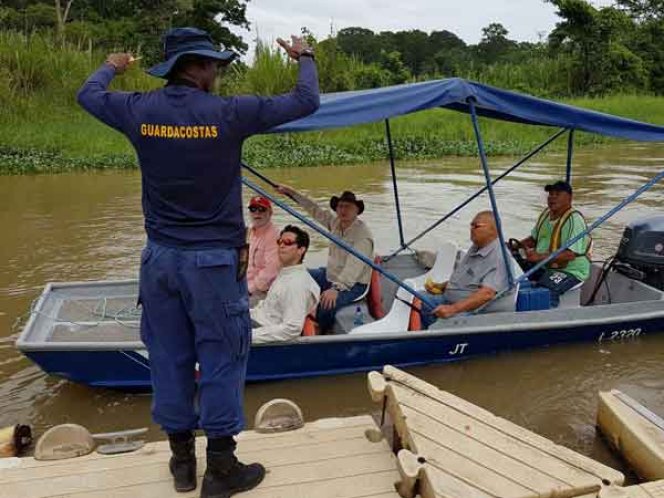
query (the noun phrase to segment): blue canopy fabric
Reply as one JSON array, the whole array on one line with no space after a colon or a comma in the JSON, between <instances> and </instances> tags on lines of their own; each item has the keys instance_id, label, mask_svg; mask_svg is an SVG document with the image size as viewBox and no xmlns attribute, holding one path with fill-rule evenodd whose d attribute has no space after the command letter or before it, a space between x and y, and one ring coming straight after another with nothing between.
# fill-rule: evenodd
<instances>
[{"instance_id":1,"label":"blue canopy fabric","mask_svg":"<svg viewBox=\"0 0 664 498\"><path fill-rule=\"evenodd\" d=\"M664 141L664 127L632 120L517 93L457 78L453 78L367 90L325 94L321 95L321 106L315 113L305 118L281 125L268 131L269 133L313 131L375 122L428 109L441 107L470 114L469 99L474 99L478 115L494 119L527 124L557 127L640 141Z\"/></svg>"}]
</instances>

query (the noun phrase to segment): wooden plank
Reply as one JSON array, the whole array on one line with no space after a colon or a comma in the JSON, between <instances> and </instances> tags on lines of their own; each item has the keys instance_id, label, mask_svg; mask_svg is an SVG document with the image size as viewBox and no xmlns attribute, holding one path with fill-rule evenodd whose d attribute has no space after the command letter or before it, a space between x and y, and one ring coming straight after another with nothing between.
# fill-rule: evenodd
<instances>
[{"instance_id":1,"label":"wooden plank","mask_svg":"<svg viewBox=\"0 0 664 498\"><path fill-rule=\"evenodd\" d=\"M377 428L371 416L351 417L348 424L338 421L343 419L327 419L307 424L303 428L293 431L283 433L263 434L251 431L241 433L238 437L238 451L244 454L269 449L281 448L285 450L302 445L309 446L332 441L338 441L354 439L363 439L365 430ZM67 466L74 460L78 466L85 461L94 460L125 459L134 457L139 458L156 453L170 454L170 449L167 441L158 441L160 442L149 443L142 449L130 454L114 455L103 455L95 453L73 460L39 461L29 458L21 459L20 469ZM203 454L207 443L206 437L198 437L196 441L196 451ZM4 478L8 471L0 469L0 477Z\"/></svg>"},{"instance_id":2,"label":"wooden plank","mask_svg":"<svg viewBox=\"0 0 664 498\"><path fill-rule=\"evenodd\" d=\"M372 474L332 479L321 481L284 486L268 486L263 483L257 488L248 492L242 493L242 497L251 498L358 498L363 497L399 498L395 491L392 484L398 477L398 473L394 471L386 471ZM187 493L175 493L171 482L162 481L154 483L148 483L137 486L121 487L110 490L98 490L93 492L61 494L52 495L51 498L189 498L199 497L200 489Z\"/></svg>"},{"instance_id":3,"label":"wooden plank","mask_svg":"<svg viewBox=\"0 0 664 498\"><path fill-rule=\"evenodd\" d=\"M477 478L474 482L480 487L487 490L491 489L480 484L488 479L493 485L505 480L508 483L518 484L522 489L529 491L531 495L543 497L554 496L558 498L569 497L585 492L599 489L600 483L596 478L588 479L585 486L572 486L543 473L538 467L537 462L533 461L531 466L498 452L469 438L464 438L448 430L437 431L441 426L435 422L424 419L413 411L404 408L409 427L414 433L418 453L426 458L428 462L460 477L466 475L470 468L477 467ZM507 493L501 489L500 497ZM449 453L456 455L460 458L453 458ZM432 457L440 464L432 462Z\"/></svg>"},{"instance_id":4,"label":"wooden plank","mask_svg":"<svg viewBox=\"0 0 664 498\"><path fill-rule=\"evenodd\" d=\"M388 380L397 383L428 396L437 401L446 405L450 408L467 415L519 440L523 443L534 447L543 452L547 453L591 474L617 484L621 484L625 481L623 474L613 469L562 446L557 445L551 441L497 416L458 397L443 391L430 384L391 366L386 366L383 372Z\"/></svg>"},{"instance_id":5,"label":"wooden plank","mask_svg":"<svg viewBox=\"0 0 664 498\"><path fill-rule=\"evenodd\" d=\"M164 482L172 486L172 481L166 461L139 465L132 468L118 468L92 472L74 473L61 477L42 479L33 479L16 483L3 483L0 496L27 498L45 498L55 495L84 494L99 491L111 491L128 487L138 487L152 483ZM269 466L267 475L262 486L267 487L295 485L351 476L364 475L395 470L395 459L389 452L371 455L351 455L336 459L310 462L302 462L292 465ZM205 466L204 458L199 458L199 476L203 473Z\"/></svg>"},{"instance_id":6,"label":"wooden plank","mask_svg":"<svg viewBox=\"0 0 664 498\"><path fill-rule=\"evenodd\" d=\"M375 427L376 423L371 415L358 415L360 416L329 418L321 419L311 422L307 422L302 428L292 431L273 433L262 433L251 430L244 431L235 437L239 441L243 442L256 439L269 440L273 440L286 439L293 442L299 438L294 438L295 434L302 438L309 434L326 433L330 431L348 428L368 426Z\"/></svg>"},{"instance_id":7,"label":"wooden plank","mask_svg":"<svg viewBox=\"0 0 664 498\"><path fill-rule=\"evenodd\" d=\"M452 475L446 473L437 468L425 464L424 472L425 476L421 484L421 496L424 498L496 498L496 495L489 494L463 481Z\"/></svg>"},{"instance_id":8,"label":"wooden plank","mask_svg":"<svg viewBox=\"0 0 664 498\"><path fill-rule=\"evenodd\" d=\"M7 497L35 498L48 496L54 489L69 490L89 481L93 482L101 476L115 476L111 483L124 483L129 475L137 468L140 479L148 479L144 469L152 465L167 473L168 454L155 453L150 455L146 455L124 459L114 458L100 460L96 459L80 462L75 459L70 460L69 465L56 468L33 469L22 474L13 473L7 480L1 472L3 485L0 494L8 493ZM323 443L315 446L304 446L285 452L280 448L250 452L238 452L238 457L244 462L259 461L271 470L286 466L297 466L313 462L324 462L329 463L335 459L344 459L359 455L368 460L386 455L391 459L391 468L396 469L394 459L385 442L373 444L365 439L355 439L348 441ZM199 467L205 469L205 458L201 455L199 459ZM63 493L71 491L58 491Z\"/></svg>"},{"instance_id":9,"label":"wooden plank","mask_svg":"<svg viewBox=\"0 0 664 498\"><path fill-rule=\"evenodd\" d=\"M418 453L426 457L427 463L425 467L425 473L434 472L440 472L447 476L451 476L489 495L504 498L538 498L538 493L516 483L508 478L497 473L491 469L478 464L434 442L423 437L416 437L418 448Z\"/></svg>"},{"instance_id":10,"label":"wooden plank","mask_svg":"<svg viewBox=\"0 0 664 498\"><path fill-rule=\"evenodd\" d=\"M454 444L454 448L469 458L483 465L488 466L524 485L538 490L557 489L561 491L576 489L599 489L601 481L593 475L588 474L529 445L524 445L520 441L477 420L445 407L430 398L393 383L390 388L400 403L402 416L406 417L408 430L412 429L444 444Z\"/></svg>"},{"instance_id":11,"label":"wooden plank","mask_svg":"<svg viewBox=\"0 0 664 498\"><path fill-rule=\"evenodd\" d=\"M658 481L641 484L640 488L648 495L648 498L664 498L664 480L660 480Z\"/></svg>"}]
</instances>

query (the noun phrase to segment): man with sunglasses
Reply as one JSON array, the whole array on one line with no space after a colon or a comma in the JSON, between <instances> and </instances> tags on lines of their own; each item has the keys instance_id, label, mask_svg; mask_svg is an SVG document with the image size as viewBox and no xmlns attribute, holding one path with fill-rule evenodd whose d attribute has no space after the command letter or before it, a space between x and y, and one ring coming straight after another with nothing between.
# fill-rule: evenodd
<instances>
[{"instance_id":1,"label":"man with sunglasses","mask_svg":"<svg viewBox=\"0 0 664 498\"><path fill-rule=\"evenodd\" d=\"M251 333L246 276L246 230L243 219L241 164L242 145L247 138L277 125L312 114L319 106L318 78L312 51L301 38L292 37L292 43L277 41L299 65L298 81L291 93L273 97L245 96L220 97L212 94L219 68L229 65L236 57L235 52L217 49L209 33L195 28L173 28L164 35L164 61L147 70L149 74L166 80L165 87L145 93L108 91L109 83L135 60L130 54L110 54L104 64L85 82L77 96L82 107L97 118L125 135L136 150L142 178L142 202L148 241L141 258L139 301L142 305L141 337L149 353L153 391L152 417L168 435L172 455L169 465L177 492L189 492L197 487L194 431L201 427L207 436L207 465L201 490L201 498L223 497L258 486L266 472L261 464L244 465L235 458L235 436L244 428L243 395ZM201 378L196 385L194 374L197 361Z\"/></svg>"},{"instance_id":2,"label":"man with sunglasses","mask_svg":"<svg viewBox=\"0 0 664 498\"><path fill-rule=\"evenodd\" d=\"M372 268L334 243L330 243L327 265L322 268L311 269L310 273L321 288L321 300L316 312L316 319L322 333L329 333L333 328L337 311L343 307L350 305L365 294L371 279ZM329 205L331 210L324 208L288 185L278 185L277 190L293 199L334 235L368 258L373 258L374 246L373 235L365 222L358 218L364 210L364 202L351 191L345 191L339 196L332 196Z\"/></svg>"},{"instance_id":3,"label":"man with sunglasses","mask_svg":"<svg viewBox=\"0 0 664 498\"><path fill-rule=\"evenodd\" d=\"M265 299L259 302L257 306L250 310L252 320L255 326L252 331L252 343L261 343L291 340L301 335L304 322L308 313L314 309L318 302L320 294L320 288L303 265L303 260L309 246L309 235L297 226L289 225L283 229L277 242L278 246L278 255L281 266L281 270L269 290Z\"/></svg>"},{"instance_id":4,"label":"man with sunglasses","mask_svg":"<svg viewBox=\"0 0 664 498\"><path fill-rule=\"evenodd\" d=\"M448 281L443 283L425 282L425 288L429 294L429 298L438 305L432 310L422 310L422 326L427 328L439 318L449 318L460 313L473 311L490 302L498 292L508 287L508 276L499 242L495 220L492 211L481 211L475 216L470 225L470 237L472 244L453 272ZM497 301L491 310L496 312L503 303L511 303L511 310L514 311L514 297L509 295Z\"/></svg>"},{"instance_id":5,"label":"man with sunglasses","mask_svg":"<svg viewBox=\"0 0 664 498\"><path fill-rule=\"evenodd\" d=\"M251 222L248 239L249 247L247 274L247 279L251 305L253 306L266 296L267 292L278 273L280 267L277 243L279 232L272 222L272 206L270 200L261 196L253 196L250 201L248 206Z\"/></svg>"}]
</instances>

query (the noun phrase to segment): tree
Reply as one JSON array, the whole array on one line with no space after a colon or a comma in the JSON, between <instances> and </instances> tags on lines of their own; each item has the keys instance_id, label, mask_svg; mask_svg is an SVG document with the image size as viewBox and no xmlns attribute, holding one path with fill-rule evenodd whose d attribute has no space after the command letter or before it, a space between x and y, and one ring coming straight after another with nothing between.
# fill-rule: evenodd
<instances>
[{"instance_id":1,"label":"tree","mask_svg":"<svg viewBox=\"0 0 664 498\"><path fill-rule=\"evenodd\" d=\"M64 33L65 23L67 22L71 6L72 6L73 0L64 0L64 3L59 0L54 0L55 4L56 19L57 27L58 34L62 37Z\"/></svg>"},{"instance_id":2,"label":"tree","mask_svg":"<svg viewBox=\"0 0 664 498\"><path fill-rule=\"evenodd\" d=\"M434 54L430 52L429 39L428 35L424 32L420 30L410 30L408 31L399 31L394 34L394 41L397 46L388 51L396 51L400 53L404 64L410 71L416 77L422 74L424 71L426 61L432 57Z\"/></svg>"},{"instance_id":3,"label":"tree","mask_svg":"<svg viewBox=\"0 0 664 498\"><path fill-rule=\"evenodd\" d=\"M642 21L660 20L664 19L664 0L616 0L617 5L628 13L632 17L637 20Z\"/></svg>"},{"instance_id":4,"label":"tree","mask_svg":"<svg viewBox=\"0 0 664 498\"><path fill-rule=\"evenodd\" d=\"M639 89L644 87L646 70L643 60L629 48L630 41L634 38L635 24L624 12L613 7L597 9L584 0L547 0L558 8L558 14L563 20L557 24L549 38L551 50L567 53L570 57L577 76L576 88L581 93L602 94L610 91Z\"/></svg>"},{"instance_id":5,"label":"tree","mask_svg":"<svg viewBox=\"0 0 664 498\"><path fill-rule=\"evenodd\" d=\"M243 54L248 49L247 44L229 29L228 25L248 28L249 24L246 18L246 5L248 0L25 0L1 0L4 8L5 1L14 12L6 11L3 16L11 20L17 17L14 13L25 18L22 26L11 26L15 29L31 31L36 28L55 27L58 33L66 37L70 26L78 42L82 38L93 41L98 48L110 50L124 50L141 51L148 64L161 58L163 50L161 36L164 31L170 27L192 25L207 30L215 42ZM44 25L43 16L48 11L54 21L48 26Z\"/></svg>"},{"instance_id":6,"label":"tree","mask_svg":"<svg viewBox=\"0 0 664 498\"><path fill-rule=\"evenodd\" d=\"M482 29L482 38L477 47L478 54L481 60L488 64L494 63L507 54L517 46L516 42L511 40L506 36L510 33L501 23L492 23Z\"/></svg>"},{"instance_id":7,"label":"tree","mask_svg":"<svg viewBox=\"0 0 664 498\"><path fill-rule=\"evenodd\" d=\"M341 30L337 33L336 37L338 48L347 55L353 55L357 57L364 63L372 63L378 61L380 54L380 43L373 31L359 27L349 27Z\"/></svg>"},{"instance_id":8,"label":"tree","mask_svg":"<svg viewBox=\"0 0 664 498\"><path fill-rule=\"evenodd\" d=\"M382 51L380 58L380 66L389 74L388 83L393 85L403 83L410 79L411 75L407 68L405 66L401 59L401 54L397 51Z\"/></svg>"}]
</instances>

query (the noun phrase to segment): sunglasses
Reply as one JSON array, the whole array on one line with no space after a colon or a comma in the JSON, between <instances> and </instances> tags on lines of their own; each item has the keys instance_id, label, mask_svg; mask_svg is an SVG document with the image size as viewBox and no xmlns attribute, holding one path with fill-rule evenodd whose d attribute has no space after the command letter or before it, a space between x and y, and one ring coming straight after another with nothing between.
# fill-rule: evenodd
<instances>
[{"instance_id":1,"label":"sunglasses","mask_svg":"<svg viewBox=\"0 0 664 498\"><path fill-rule=\"evenodd\" d=\"M268 210L264 207L260 206L249 206L249 211L253 213L255 212L259 212L262 213L267 211Z\"/></svg>"},{"instance_id":2,"label":"sunglasses","mask_svg":"<svg viewBox=\"0 0 664 498\"><path fill-rule=\"evenodd\" d=\"M297 242L296 240L292 239L286 239L280 238L278 239L277 240L277 245L280 246L284 246L289 247L296 244Z\"/></svg>"},{"instance_id":3,"label":"sunglasses","mask_svg":"<svg viewBox=\"0 0 664 498\"><path fill-rule=\"evenodd\" d=\"M487 224L475 223L471 223L470 226L473 229L481 228L482 227L486 225Z\"/></svg>"}]
</instances>

